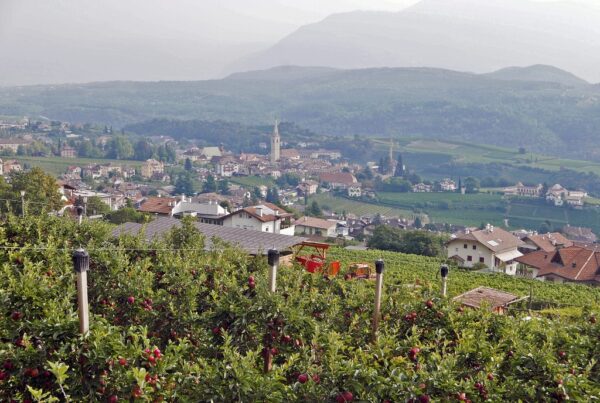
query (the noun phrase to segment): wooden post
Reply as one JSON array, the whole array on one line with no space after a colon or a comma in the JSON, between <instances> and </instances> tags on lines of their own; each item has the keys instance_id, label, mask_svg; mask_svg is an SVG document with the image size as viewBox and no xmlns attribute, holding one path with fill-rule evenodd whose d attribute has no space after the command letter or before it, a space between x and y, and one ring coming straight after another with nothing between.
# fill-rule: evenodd
<instances>
[{"instance_id":1,"label":"wooden post","mask_svg":"<svg viewBox=\"0 0 600 403\"><path fill-rule=\"evenodd\" d=\"M22 212L21 216L24 217L25 217L25 191L23 190L20 191L22 206Z\"/></svg>"},{"instance_id":2,"label":"wooden post","mask_svg":"<svg viewBox=\"0 0 600 403\"><path fill-rule=\"evenodd\" d=\"M78 225L81 225L82 223L82 221L84 209L82 206L77 206L76 211L77 209L78 221Z\"/></svg>"},{"instance_id":3,"label":"wooden post","mask_svg":"<svg viewBox=\"0 0 600 403\"><path fill-rule=\"evenodd\" d=\"M442 265L440 269L440 272L442 280L442 297L446 297L447 295L447 278L449 270L448 266L446 265Z\"/></svg>"},{"instance_id":4,"label":"wooden post","mask_svg":"<svg viewBox=\"0 0 600 403\"><path fill-rule=\"evenodd\" d=\"M87 276L87 272L89 269L89 254L84 249L80 248L73 253L73 259L74 269L77 275L77 285L78 307L80 331L85 336L89 331L89 312L88 299Z\"/></svg>"},{"instance_id":5,"label":"wooden post","mask_svg":"<svg viewBox=\"0 0 600 403\"><path fill-rule=\"evenodd\" d=\"M278 250L270 249L268 252L268 263L270 267L269 272L269 291L273 293L276 292L276 287L277 273L279 261L280 254Z\"/></svg>"},{"instance_id":6,"label":"wooden post","mask_svg":"<svg viewBox=\"0 0 600 403\"><path fill-rule=\"evenodd\" d=\"M379 322L380 318L381 302L383 287L383 274L385 266L384 261L380 259L375 262L376 272L376 277L375 300L375 305L373 315L372 325L373 339L375 342L377 339L377 335Z\"/></svg>"},{"instance_id":7,"label":"wooden post","mask_svg":"<svg viewBox=\"0 0 600 403\"><path fill-rule=\"evenodd\" d=\"M269 373L272 369L272 359L271 348L266 346L263 350L264 364L264 373Z\"/></svg>"}]
</instances>

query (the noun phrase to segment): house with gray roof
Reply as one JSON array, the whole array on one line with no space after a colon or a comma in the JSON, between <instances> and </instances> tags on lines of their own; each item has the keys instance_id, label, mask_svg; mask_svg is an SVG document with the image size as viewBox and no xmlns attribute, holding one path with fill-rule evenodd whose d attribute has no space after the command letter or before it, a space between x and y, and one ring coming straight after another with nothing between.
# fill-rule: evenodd
<instances>
[{"instance_id":1,"label":"house with gray roof","mask_svg":"<svg viewBox=\"0 0 600 403\"><path fill-rule=\"evenodd\" d=\"M292 247L300 244L308 239L303 237L278 234L256 231L249 229L235 228L209 224L198 222L193 222L194 226L205 236L205 249L210 250L212 246L212 240L216 238L234 246L239 247L251 255L266 254L269 249L275 249L279 251L283 254L289 254ZM131 235L135 236L142 234L149 242L156 239L160 239L173 229L182 226L181 221L175 218L159 216L149 223L143 224L129 222L121 225L113 230L112 235L116 237L123 235Z\"/></svg>"},{"instance_id":2,"label":"house with gray roof","mask_svg":"<svg viewBox=\"0 0 600 403\"><path fill-rule=\"evenodd\" d=\"M470 268L479 263L483 265L490 271L497 272L502 272L511 275L516 275L518 264L515 259L524 255L519 251L519 247L523 247L525 243L517 237L507 231L488 224L484 230L467 231L453 235L452 239L446 243L448 258L455 260L462 267Z\"/></svg>"}]
</instances>

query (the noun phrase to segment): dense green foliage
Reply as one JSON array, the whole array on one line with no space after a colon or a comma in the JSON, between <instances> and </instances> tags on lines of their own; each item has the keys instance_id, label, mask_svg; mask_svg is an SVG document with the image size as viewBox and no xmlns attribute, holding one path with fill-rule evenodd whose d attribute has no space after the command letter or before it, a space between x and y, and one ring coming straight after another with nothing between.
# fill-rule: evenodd
<instances>
[{"instance_id":1,"label":"dense green foliage","mask_svg":"<svg viewBox=\"0 0 600 403\"><path fill-rule=\"evenodd\" d=\"M484 76L436 69L395 68L329 71L293 79L283 76L273 79L266 79L248 74L214 81L140 83L128 82L54 86L50 87L41 86L0 89L0 109L11 115L39 114L66 121L89 121L113 124L117 126L157 118L212 121L222 119L241 122L245 124L267 124L279 116L321 134L350 135L354 134L416 136L459 139L469 142L503 145L511 144L539 151L568 154L595 159L599 158L594 146L600 123L599 87L591 85L570 87L559 83L499 80ZM241 136L224 125L218 143L227 138L234 138L244 144L249 143L245 133ZM180 124L188 137L202 137L204 130L185 122ZM161 130L160 120L145 125L153 130ZM170 122L167 128L176 129Z\"/></svg>"},{"instance_id":2,"label":"dense green foliage","mask_svg":"<svg viewBox=\"0 0 600 403\"><path fill-rule=\"evenodd\" d=\"M550 311L534 313L516 311L505 317L482 310L464 310L438 298L437 259L379 251L353 252L333 248L331 257L342 259L344 271L349 262L385 258L386 266L382 318L378 341L371 343L370 321L373 281L345 281L343 275L329 280L294 267L280 267L277 294L267 293L267 268L264 258L249 258L236 249L217 244L212 251L203 251L203 238L188 224L149 246L137 238L110 239L108 225L89 221L78 228L73 221L43 216L21 219L11 216L4 218L0 240L0 401L31 400L42 395L74 401L330 401L359 400L374 401L441 400L502 401L581 400L597 398L600 394L599 325L595 323L600 290L586 287L566 286L455 271L450 274L449 291L451 296L484 283L525 296L532 288L536 299L581 305L564 317ZM89 337L79 336L71 252L77 245L85 245L91 256L89 276L91 327ZM267 348L273 355L273 371L263 374L263 353Z\"/></svg>"},{"instance_id":3,"label":"dense green foliage","mask_svg":"<svg viewBox=\"0 0 600 403\"><path fill-rule=\"evenodd\" d=\"M368 241L369 248L433 257L438 256L442 256L444 251L444 243L447 239L446 237L424 231L408 231L384 225L378 225L371 236ZM419 227L415 219L415 226Z\"/></svg>"},{"instance_id":4,"label":"dense green foliage","mask_svg":"<svg viewBox=\"0 0 600 403\"><path fill-rule=\"evenodd\" d=\"M2 177L0 177L0 211L22 214L25 207L25 214L35 214L46 213L57 210L62 207L61 197L58 190L58 186L54 177L46 173L41 168L34 168L28 171L15 171L11 172L8 182ZM20 195L24 192L23 196Z\"/></svg>"}]
</instances>

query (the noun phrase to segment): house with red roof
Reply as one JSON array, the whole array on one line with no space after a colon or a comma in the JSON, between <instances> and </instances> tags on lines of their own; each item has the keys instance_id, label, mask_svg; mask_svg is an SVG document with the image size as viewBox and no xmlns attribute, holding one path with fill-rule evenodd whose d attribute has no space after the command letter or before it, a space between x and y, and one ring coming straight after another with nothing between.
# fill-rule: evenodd
<instances>
[{"instance_id":1,"label":"house with red roof","mask_svg":"<svg viewBox=\"0 0 600 403\"><path fill-rule=\"evenodd\" d=\"M225 216L221 220L222 225L226 227L240 228L245 229L264 232L268 232L276 234L294 235L295 228L292 222L293 214L289 213L283 209L271 203L265 202L259 205L243 208Z\"/></svg>"},{"instance_id":2,"label":"house with red roof","mask_svg":"<svg viewBox=\"0 0 600 403\"><path fill-rule=\"evenodd\" d=\"M561 283L568 282L588 284L597 286L600 285L600 246L587 247L574 245L573 246L562 248L552 252L541 250L524 255L515 259L524 269L530 272L534 278L542 280Z\"/></svg>"},{"instance_id":3,"label":"house with red roof","mask_svg":"<svg viewBox=\"0 0 600 403\"><path fill-rule=\"evenodd\" d=\"M356 177L352 174L348 172L338 172L336 173L321 173L319 176L319 180L321 184L328 184L330 188L335 189L346 189L358 183Z\"/></svg>"}]
</instances>

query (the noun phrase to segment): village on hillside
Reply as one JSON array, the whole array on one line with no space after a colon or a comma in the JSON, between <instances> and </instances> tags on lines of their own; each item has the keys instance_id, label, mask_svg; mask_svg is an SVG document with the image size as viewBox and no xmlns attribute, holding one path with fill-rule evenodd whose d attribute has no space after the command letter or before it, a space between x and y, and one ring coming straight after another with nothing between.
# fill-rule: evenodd
<instances>
[{"instance_id":1,"label":"village on hillside","mask_svg":"<svg viewBox=\"0 0 600 403\"><path fill-rule=\"evenodd\" d=\"M536 228L524 228L517 231L482 224L480 228L431 222L426 215L388 216L377 213L360 215L318 204L312 197L319 194L331 194L340 199L368 202L377 205L378 189L414 193L455 193L466 195L480 192L473 178L444 179L435 181L423 180L403 163L402 155L390 141L387 155L379 161L362 165L350 163L339 151L302 144L295 148L286 148L277 121L270 135L270 144L260 144L265 153L234 153L221 146L181 146L168 135L150 139L151 143L138 143L136 147L148 146L150 159L122 162L116 159L101 163L81 163L80 150L91 141L69 124L32 123L26 120L0 124L3 133L12 136L0 138L0 173L9 181L11 173L31 168L32 158L59 156L63 162L72 159L80 163L68 165L58 178L65 207L58 213L73 214L69 206L78 204L86 206L86 215L97 218L129 207L146 215L173 218L193 216L199 223L290 236L301 236L320 241L347 242L361 244L371 236L379 225L405 230L420 229L452 235L446 246L448 258L459 266L555 281L589 282L597 280L588 266L597 260L584 258L595 251L596 235L588 228L565 225L559 232L538 234ZM569 190L559 184L527 186L520 182L498 191L506 198L544 200L548 206L582 209L589 194L583 190ZM132 145L122 144L124 136L115 137L110 127L93 138L93 146L116 154ZM574 275L570 266L585 263L584 267ZM59 133L58 141L48 133ZM540 260L540 252L548 257Z\"/></svg>"}]
</instances>

